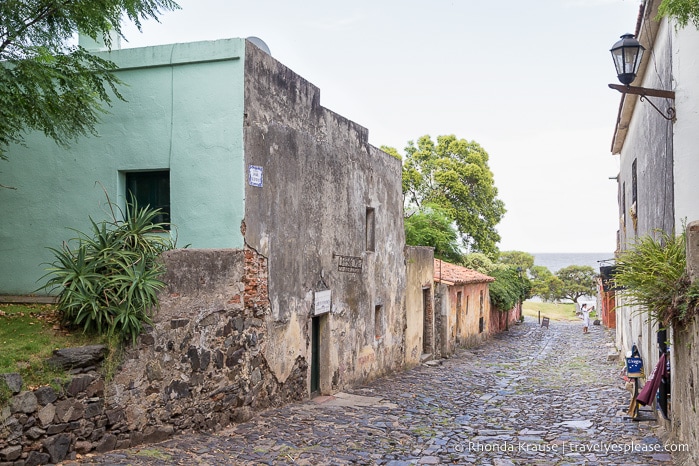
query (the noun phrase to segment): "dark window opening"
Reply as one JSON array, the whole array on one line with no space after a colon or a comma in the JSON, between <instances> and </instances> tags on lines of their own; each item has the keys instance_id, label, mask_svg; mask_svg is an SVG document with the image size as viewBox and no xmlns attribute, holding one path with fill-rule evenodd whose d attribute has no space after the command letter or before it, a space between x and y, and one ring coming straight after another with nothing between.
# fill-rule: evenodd
<instances>
[{"instance_id":1,"label":"dark window opening","mask_svg":"<svg viewBox=\"0 0 699 466\"><path fill-rule=\"evenodd\" d=\"M127 172L125 175L125 183L126 201L130 204L136 203L140 209L149 205L151 209L160 209L160 214L154 218L154 223L165 223L169 231L170 215L171 211L170 202L170 186L169 171L148 171L146 172Z\"/></svg>"},{"instance_id":2,"label":"dark window opening","mask_svg":"<svg viewBox=\"0 0 699 466\"><path fill-rule=\"evenodd\" d=\"M375 251L375 208L366 208L366 251Z\"/></svg>"},{"instance_id":3,"label":"dark window opening","mask_svg":"<svg viewBox=\"0 0 699 466\"><path fill-rule=\"evenodd\" d=\"M461 325L462 317L462 292L458 290L456 300L456 331L459 336L461 332L461 328L462 324Z\"/></svg>"},{"instance_id":4,"label":"dark window opening","mask_svg":"<svg viewBox=\"0 0 699 466\"><path fill-rule=\"evenodd\" d=\"M375 331L374 331L376 339L380 339L383 335L384 331L383 330L383 306L376 304L374 312L374 323Z\"/></svg>"},{"instance_id":5,"label":"dark window opening","mask_svg":"<svg viewBox=\"0 0 699 466\"><path fill-rule=\"evenodd\" d=\"M632 204L635 204L637 201L637 160L634 160L632 164Z\"/></svg>"}]
</instances>

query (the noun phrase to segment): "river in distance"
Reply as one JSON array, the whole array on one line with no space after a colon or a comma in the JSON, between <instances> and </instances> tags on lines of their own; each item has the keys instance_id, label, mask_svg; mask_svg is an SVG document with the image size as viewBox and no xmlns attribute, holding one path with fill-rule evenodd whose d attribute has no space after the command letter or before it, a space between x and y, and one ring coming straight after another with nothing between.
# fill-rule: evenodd
<instances>
[{"instance_id":1,"label":"river in distance","mask_svg":"<svg viewBox=\"0 0 699 466\"><path fill-rule=\"evenodd\" d=\"M613 265L614 253L531 253L534 257L534 264L540 266L545 266L554 274L560 269L572 265L591 266L598 274L600 265Z\"/></svg>"}]
</instances>

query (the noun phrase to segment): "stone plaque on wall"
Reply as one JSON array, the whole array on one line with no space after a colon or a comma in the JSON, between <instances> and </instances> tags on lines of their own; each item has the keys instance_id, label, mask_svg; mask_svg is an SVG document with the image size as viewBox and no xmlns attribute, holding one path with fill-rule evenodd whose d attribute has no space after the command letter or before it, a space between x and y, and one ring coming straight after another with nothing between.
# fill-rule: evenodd
<instances>
[{"instance_id":1,"label":"stone plaque on wall","mask_svg":"<svg viewBox=\"0 0 699 466\"><path fill-rule=\"evenodd\" d=\"M361 257L337 255L338 261L338 270L343 272L356 273L361 273L362 269L362 259Z\"/></svg>"}]
</instances>

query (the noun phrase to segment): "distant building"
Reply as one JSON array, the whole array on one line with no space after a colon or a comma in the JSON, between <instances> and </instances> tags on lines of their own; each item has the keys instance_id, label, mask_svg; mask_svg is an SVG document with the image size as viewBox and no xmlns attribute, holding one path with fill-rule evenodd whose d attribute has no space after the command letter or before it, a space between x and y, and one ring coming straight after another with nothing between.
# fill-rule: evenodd
<instances>
[{"instance_id":1,"label":"distant building","mask_svg":"<svg viewBox=\"0 0 699 466\"><path fill-rule=\"evenodd\" d=\"M489 293L489 283L493 282L494 278L471 269L434 259L434 270L436 322L436 333L437 343L434 348L437 354L444 356L454 353L456 346L475 346L489 336L492 330L489 326L492 312Z\"/></svg>"}]
</instances>

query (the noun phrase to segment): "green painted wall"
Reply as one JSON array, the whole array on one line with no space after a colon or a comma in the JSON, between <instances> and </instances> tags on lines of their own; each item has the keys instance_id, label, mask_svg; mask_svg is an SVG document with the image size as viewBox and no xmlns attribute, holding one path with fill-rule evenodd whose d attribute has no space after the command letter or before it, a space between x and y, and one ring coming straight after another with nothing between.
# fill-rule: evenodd
<instances>
[{"instance_id":1,"label":"green painted wall","mask_svg":"<svg viewBox=\"0 0 699 466\"><path fill-rule=\"evenodd\" d=\"M172 223L176 226L178 245L196 248L239 248L244 245L240 227L244 212L244 187L245 173L243 147L244 80L244 39L227 39L218 41L180 44L114 51L105 55L120 66L117 76L126 84L120 90L128 102L116 101L97 129L98 135L81 138L65 150L40 134L29 135L26 147L12 147L6 162L0 162L0 184L17 188L0 190L0 294L29 294L40 286L39 280L52 256L47 247L60 247L61 242L76 235L68 227L88 231L90 215L95 221L109 218L105 192L122 206L124 202L124 171L141 170L170 170Z\"/></svg>"}]
</instances>

